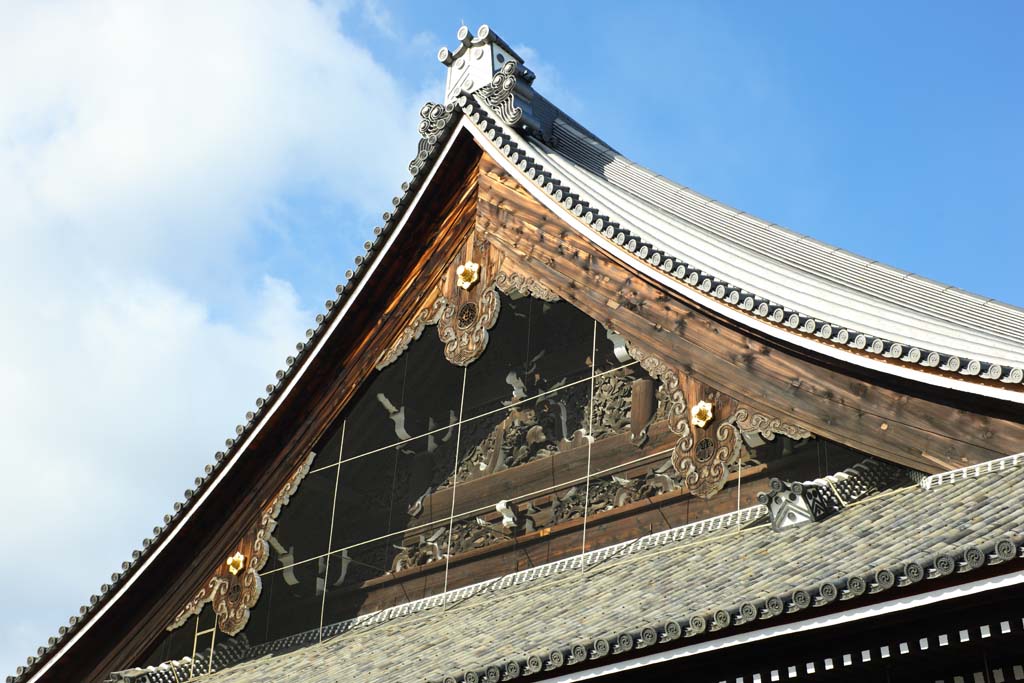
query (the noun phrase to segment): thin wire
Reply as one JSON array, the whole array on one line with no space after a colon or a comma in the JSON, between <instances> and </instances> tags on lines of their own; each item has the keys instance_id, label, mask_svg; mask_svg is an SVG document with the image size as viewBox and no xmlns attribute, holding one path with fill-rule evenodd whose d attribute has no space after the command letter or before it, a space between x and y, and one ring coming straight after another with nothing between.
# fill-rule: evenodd
<instances>
[{"instance_id":1,"label":"thin wire","mask_svg":"<svg viewBox=\"0 0 1024 683\"><path fill-rule=\"evenodd\" d=\"M438 527L442 524L449 522L451 518L444 518L434 521L414 526L365 540L284 566L261 572L261 576L265 576L299 566L331 555L335 555L341 552L397 536L405 535L420 530ZM668 448L602 469L591 473L591 478L634 466L663 456L671 452L674 448ZM536 497L586 481L585 475L522 494L509 500L514 502ZM491 507L482 507L467 511L458 515L457 519L473 516L478 513L491 510ZM373 569L381 569L351 558L350 561Z\"/></svg>"},{"instance_id":2,"label":"thin wire","mask_svg":"<svg viewBox=\"0 0 1024 683\"><path fill-rule=\"evenodd\" d=\"M743 460L741 455L738 460L737 465L737 505L736 509L738 512L741 508L741 490L742 480Z\"/></svg>"},{"instance_id":3,"label":"thin wire","mask_svg":"<svg viewBox=\"0 0 1024 683\"><path fill-rule=\"evenodd\" d=\"M587 454L587 461L584 508L584 515L582 528L581 557L586 551L586 543L587 525L589 513L589 490L591 475L591 460L593 436L594 393L596 364L596 346L597 324L595 319L593 327L591 362L590 395L588 405ZM581 561L581 576L585 571L586 563Z\"/></svg>"},{"instance_id":4,"label":"thin wire","mask_svg":"<svg viewBox=\"0 0 1024 683\"><path fill-rule=\"evenodd\" d=\"M189 678L192 678L194 673L196 649L197 645L198 631L199 616L197 613L194 631L192 654L189 665Z\"/></svg>"},{"instance_id":5,"label":"thin wire","mask_svg":"<svg viewBox=\"0 0 1024 683\"><path fill-rule=\"evenodd\" d=\"M593 376L589 375L586 377L539 393L520 400L462 420L461 412L457 421L406 439L388 444L343 460L341 464L350 462L371 455L407 444L425 437L447 431L455 427L499 413L503 412L527 402L542 398L589 381L593 382ZM598 378L637 364L636 360L596 374ZM339 463L335 463L317 469L326 469Z\"/></svg>"},{"instance_id":6,"label":"thin wire","mask_svg":"<svg viewBox=\"0 0 1024 683\"><path fill-rule=\"evenodd\" d=\"M340 482L340 462L339 462L336 477L334 492L332 499L332 505L327 549L328 550L324 572L324 582L319 623L319 632L318 636L321 643L323 639L323 624L327 589L330 572L330 564L331 556L330 552L333 541L333 532L336 508L336 504ZM344 445L347 423L346 419L342 425L342 432L339 447L339 461Z\"/></svg>"},{"instance_id":7,"label":"thin wire","mask_svg":"<svg viewBox=\"0 0 1024 683\"><path fill-rule=\"evenodd\" d=\"M207 664L207 673L213 673L213 658L216 640L217 627L219 620L219 616L214 612L215 622L214 626L212 629L210 652L209 658Z\"/></svg>"},{"instance_id":8,"label":"thin wire","mask_svg":"<svg viewBox=\"0 0 1024 683\"><path fill-rule=\"evenodd\" d=\"M443 594L447 594L448 575L452 550L452 537L456 499L456 492L458 477L459 456L461 444L462 414L464 405L467 369L465 366L464 371L460 401L459 422L456 438L451 494L451 509L449 519L449 525L447 547L445 559L445 564ZM442 613L446 610L447 599L442 605Z\"/></svg>"}]
</instances>

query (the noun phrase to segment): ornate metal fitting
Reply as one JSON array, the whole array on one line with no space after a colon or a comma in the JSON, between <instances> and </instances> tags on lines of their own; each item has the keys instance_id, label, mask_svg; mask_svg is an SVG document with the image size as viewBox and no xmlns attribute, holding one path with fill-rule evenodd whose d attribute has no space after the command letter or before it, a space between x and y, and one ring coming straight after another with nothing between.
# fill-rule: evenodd
<instances>
[{"instance_id":1,"label":"ornate metal fitting","mask_svg":"<svg viewBox=\"0 0 1024 683\"><path fill-rule=\"evenodd\" d=\"M245 566L246 558L241 552L236 552L235 554L226 559L226 563L227 569L232 575L236 575L243 570Z\"/></svg>"},{"instance_id":2,"label":"ornate metal fitting","mask_svg":"<svg viewBox=\"0 0 1024 683\"><path fill-rule=\"evenodd\" d=\"M480 264L468 260L465 264L460 265L456 268L457 286L467 291L471 288L479 281Z\"/></svg>"},{"instance_id":3,"label":"ornate metal fitting","mask_svg":"<svg viewBox=\"0 0 1024 683\"><path fill-rule=\"evenodd\" d=\"M691 408L691 422L696 427L703 428L713 420L713 405L706 401L701 401Z\"/></svg>"}]
</instances>

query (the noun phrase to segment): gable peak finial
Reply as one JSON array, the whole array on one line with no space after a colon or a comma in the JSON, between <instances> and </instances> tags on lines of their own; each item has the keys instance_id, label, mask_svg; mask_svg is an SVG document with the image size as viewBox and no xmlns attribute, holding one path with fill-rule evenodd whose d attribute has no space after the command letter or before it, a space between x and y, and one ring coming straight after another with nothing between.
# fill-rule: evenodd
<instances>
[{"instance_id":1,"label":"gable peak finial","mask_svg":"<svg viewBox=\"0 0 1024 683\"><path fill-rule=\"evenodd\" d=\"M514 62L517 66L517 75L529 84L533 79L533 74L522 67L522 58L486 24L481 25L474 35L466 25L462 24L456 35L459 44L452 50L442 46L438 53L438 60L449 68L445 88L445 103L452 102L461 92L472 93L491 84L494 78L507 63Z\"/></svg>"}]
</instances>

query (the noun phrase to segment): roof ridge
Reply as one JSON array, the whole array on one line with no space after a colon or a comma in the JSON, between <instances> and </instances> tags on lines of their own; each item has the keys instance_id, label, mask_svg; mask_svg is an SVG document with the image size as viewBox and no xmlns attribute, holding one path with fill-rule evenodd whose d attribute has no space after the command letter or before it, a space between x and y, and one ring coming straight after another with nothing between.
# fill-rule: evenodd
<instances>
[{"instance_id":1,"label":"roof ridge","mask_svg":"<svg viewBox=\"0 0 1024 683\"><path fill-rule=\"evenodd\" d=\"M992 302L1018 314L1024 314L1024 307L922 275L916 272L895 266L819 239L779 223L762 218L748 211L739 209L687 185L681 183L636 161L614 148L605 140L592 132L576 120L548 100L549 104L556 110L559 124L575 130L589 138L586 142L603 147L610 154L628 164L636 171L647 175L681 191L691 194L694 198L718 207L737 216L743 216L764 226L798 238L804 238L820 245L841 251L866 265L878 264L893 271L922 282L955 291L964 297L972 299L980 306L984 306ZM623 187L625 191L635 194L631 189Z\"/></svg>"}]
</instances>

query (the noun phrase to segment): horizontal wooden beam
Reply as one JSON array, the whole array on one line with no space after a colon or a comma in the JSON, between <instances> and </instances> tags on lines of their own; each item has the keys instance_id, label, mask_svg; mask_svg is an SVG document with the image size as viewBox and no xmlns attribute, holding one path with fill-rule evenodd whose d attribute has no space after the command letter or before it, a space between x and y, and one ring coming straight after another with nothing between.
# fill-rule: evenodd
<instances>
[{"instance_id":1,"label":"horizontal wooden beam","mask_svg":"<svg viewBox=\"0 0 1024 683\"><path fill-rule=\"evenodd\" d=\"M818 356L764 337L710 312L607 254L547 210L485 154L481 164L479 223L487 236L528 276L533 277L598 321L659 354L685 374L727 393L742 403L803 425L826 438L925 472L941 471L1024 450L1024 416L1000 402L870 373L823 355Z\"/></svg>"}]
</instances>

